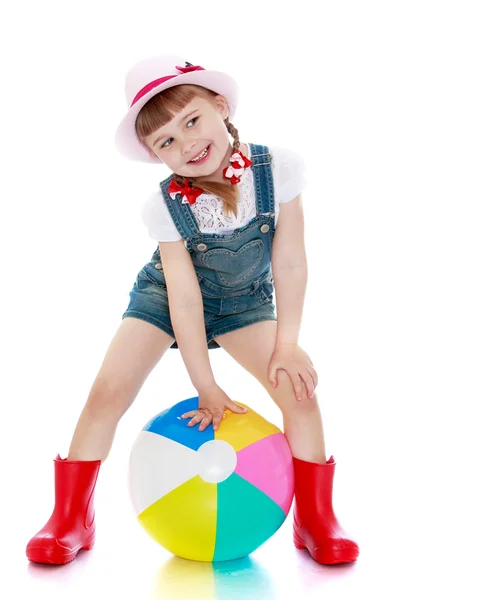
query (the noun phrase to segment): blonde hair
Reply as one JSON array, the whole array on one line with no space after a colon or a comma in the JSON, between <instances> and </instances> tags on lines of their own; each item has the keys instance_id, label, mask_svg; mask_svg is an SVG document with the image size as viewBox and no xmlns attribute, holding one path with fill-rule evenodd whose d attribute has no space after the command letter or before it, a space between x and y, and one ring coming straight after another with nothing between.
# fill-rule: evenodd
<instances>
[{"instance_id":1,"label":"blonde hair","mask_svg":"<svg viewBox=\"0 0 501 600\"><path fill-rule=\"evenodd\" d=\"M211 99L218 94L201 86L189 84L184 84L169 88L153 96L142 108L137 117L135 125L137 135L143 144L146 137L167 123L196 96L204 96ZM236 218L238 210L238 186L230 183L198 180L192 184L208 193L218 196L222 201L224 214L228 215L231 210ZM233 139L233 152L239 149L240 143L238 131L227 117L224 122L229 133ZM191 180L181 175L174 174L174 179L181 184Z\"/></svg>"}]
</instances>

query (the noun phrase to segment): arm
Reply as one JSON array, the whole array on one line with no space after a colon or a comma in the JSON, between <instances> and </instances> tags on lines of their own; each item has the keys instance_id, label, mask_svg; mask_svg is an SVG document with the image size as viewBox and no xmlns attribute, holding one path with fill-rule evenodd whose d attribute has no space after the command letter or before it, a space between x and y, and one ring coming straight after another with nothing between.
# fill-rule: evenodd
<instances>
[{"instance_id":1,"label":"arm","mask_svg":"<svg viewBox=\"0 0 501 600\"><path fill-rule=\"evenodd\" d=\"M215 384L215 380L210 364L206 339L202 296L191 257L182 240L175 242L160 242L159 246L168 295L170 315L178 346L192 382L197 390L205 389Z\"/></svg>"},{"instance_id":2,"label":"arm","mask_svg":"<svg viewBox=\"0 0 501 600\"><path fill-rule=\"evenodd\" d=\"M304 241L304 219L301 195L297 195L293 200L280 205L280 213L274 238L272 250L272 268L275 285L275 290L277 309L277 335L276 346L284 344L297 344L304 303L307 281L307 262Z\"/></svg>"}]
</instances>

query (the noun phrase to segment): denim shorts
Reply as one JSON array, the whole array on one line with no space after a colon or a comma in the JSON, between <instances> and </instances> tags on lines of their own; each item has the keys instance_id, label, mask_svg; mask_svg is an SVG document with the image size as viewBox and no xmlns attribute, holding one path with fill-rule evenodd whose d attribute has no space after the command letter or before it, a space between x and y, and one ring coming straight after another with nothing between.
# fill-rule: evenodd
<instances>
[{"instance_id":1,"label":"denim shorts","mask_svg":"<svg viewBox=\"0 0 501 600\"><path fill-rule=\"evenodd\" d=\"M167 292L164 282L163 275L148 266L140 271L129 294L130 300L127 309L122 315L122 319L126 317L132 317L140 319L155 325L175 339L175 336L170 317ZM219 315L210 311L204 302L204 319L208 349L220 348L214 338L218 336L261 321L270 320L278 321L269 286L265 294L261 289L261 304L250 309L232 314ZM178 349L177 341L170 348Z\"/></svg>"}]
</instances>

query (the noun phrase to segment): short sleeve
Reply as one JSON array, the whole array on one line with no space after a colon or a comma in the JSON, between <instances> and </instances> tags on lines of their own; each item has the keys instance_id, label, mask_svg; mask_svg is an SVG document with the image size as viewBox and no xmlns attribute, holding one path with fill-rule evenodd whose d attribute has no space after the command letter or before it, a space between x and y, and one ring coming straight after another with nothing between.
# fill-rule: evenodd
<instances>
[{"instance_id":1,"label":"short sleeve","mask_svg":"<svg viewBox=\"0 0 501 600\"><path fill-rule=\"evenodd\" d=\"M158 242L164 242L177 241L182 239L177 230L164 200L161 190L159 190L150 195L145 202L142 208L141 214L143 222L147 227L149 236Z\"/></svg>"},{"instance_id":2,"label":"short sleeve","mask_svg":"<svg viewBox=\"0 0 501 600\"><path fill-rule=\"evenodd\" d=\"M270 149L273 159L273 171L275 188L275 192L279 203L285 203L291 201L303 190L306 185L304 160L301 155L287 148L274 147Z\"/></svg>"}]
</instances>

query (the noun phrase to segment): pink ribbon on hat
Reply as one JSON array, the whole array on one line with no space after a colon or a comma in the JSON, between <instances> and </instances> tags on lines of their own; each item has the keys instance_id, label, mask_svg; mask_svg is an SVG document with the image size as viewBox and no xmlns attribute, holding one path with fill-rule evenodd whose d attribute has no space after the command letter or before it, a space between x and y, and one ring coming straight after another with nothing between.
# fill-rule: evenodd
<instances>
[{"instance_id":1,"label":"pink ribbon on hat","mask_svg":"<svg viewBox=\"0 0 501 600\"><path fill-rule=\"evenodd\" d=\"M145 95L156 87L164 82L183 74L199 70L205 70L204 67L191 65L190 63L186 63L186 67L175 66L182 73L163 77L155 80L151 82L142 88L136 95L131 103L130 108L139 100Z\"/></svg>"}]
</instances>

